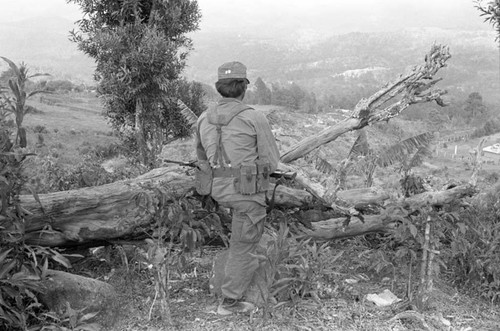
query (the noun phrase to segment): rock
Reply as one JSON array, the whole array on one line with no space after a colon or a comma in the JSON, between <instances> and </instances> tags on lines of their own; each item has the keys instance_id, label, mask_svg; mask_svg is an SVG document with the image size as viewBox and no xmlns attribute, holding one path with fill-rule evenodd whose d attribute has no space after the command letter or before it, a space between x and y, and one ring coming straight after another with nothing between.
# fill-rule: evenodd
<instances>
[{"instance_id":1,"label":"rock","mask_svg":"<svg viewBox=\"0 0 500 331\"><path fill-rule=\"evenodd\" d=\"M61 314L66 311L67 303L73 310L81 310L85 309L84 313L99 312L98 317L101 322L106 325L110 325L114 324L117 313L117 294L113 286L101 281L90 278L61 271L51 270L47 273L47 278L43 280L41 286L42 292L39 296L40 301L46 305L51 310Z\"/></svg>"},{"instance_id":2,"label":"rock","mask_svg":"<svg viewBox=\"0 0 500 331\"><path fill-rule=\"evenodd\" d=\"M266 272L267 264L261 263L254 276L248 289L244 294L245 300L258 306L262 306L266 303L269 296L269 292L268 287L269 281L267 278L270 272ZM217 296L222 296L221 288L225 274L225 265L227 261L228 249L217 254L215 257L212 270L212 275L209 281L210 292ZM270 235L264 233L259 243L260 248L258 254L264 254L267 246L267 242L273 239Z\"/></svg>"},{"instance_id":3,"label":"rock","mask_svg":"<svg viewBox=\"0 0 500 331\"><path fill-rule=\"evenodd\" d=\"M366 296L366 300L375 303L377 306L382 307L391 305L398 302L403 300L400 299L389 290L385 288L381 293L377 294L369 294Z\"/></svg>"}]
</instances>

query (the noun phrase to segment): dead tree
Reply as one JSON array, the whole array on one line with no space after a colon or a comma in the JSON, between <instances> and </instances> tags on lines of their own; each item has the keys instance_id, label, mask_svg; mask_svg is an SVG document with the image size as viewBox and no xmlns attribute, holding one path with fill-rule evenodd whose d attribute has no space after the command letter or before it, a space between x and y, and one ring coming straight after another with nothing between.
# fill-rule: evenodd
<instances>
[{"instance_id":1,"label":"dead tree","mask_svg":"<svg viewBox=\"0 0 500 331\"><path fill-rule=\"evenodd\" d=\"M410 73L399 77L368 98L360 100L351 114L350 117L328 128L317 134L304 139L292 147L281 156L281 162L289 163L302 157L317 148L336 139L347 132L360 129L374 122L386 121L398 115L412 104L433 101L442 106L446 105L441 97L447 91L432 87L442 79L434 79L434 75L443 67L446 66L446 61L451 57L448 47L439 45L433 45L430 51L425 57L425 64L414 67ZM391 104L389 103L397 97L401 97L401 99Z\"/></svg>"}]
</instances>

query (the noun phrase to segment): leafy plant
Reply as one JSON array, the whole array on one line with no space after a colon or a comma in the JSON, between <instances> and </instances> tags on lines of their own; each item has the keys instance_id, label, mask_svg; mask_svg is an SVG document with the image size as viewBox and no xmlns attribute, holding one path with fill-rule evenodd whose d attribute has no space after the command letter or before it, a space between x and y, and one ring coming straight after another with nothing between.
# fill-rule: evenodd
<instances>
[{"instance_id":1,"label":"leafy plant","mask_svg":"<svg viewBox=\"0 0 500 331\"><path fill-rule=\"evenodd\" d=\"M30 74L26 64L21 63L19 67L12 61L5 57L0 57L7 63L15 75L15 78L9 79L8 84L12 95L12 99L6 99L9 105L8 104L7 110L15 115L15 122L17 127L17 131L14 143L22 147L26 147L27 144L26 139L26 130L22 126L23 121L26 114L33 110L33 107L26 105L26 101L33 96L40 93L46 93L49 91L43 90L35 90L28 93L26 90L26 84L29 79L40 76L47 76L50 74L41 73Z\"/></svg>"},{"instance_id":2,"label":"leafy plant","mask_svg":"<svg viewBox=\"0 0 500 331\"><path fill-rule=\"evenodd\" d=\"M470 207L460 212L460 220L454 229L447 234L448 246L446 252L450 267L447 276L456 284L465 286L491 302L500 302L500 218L500 204L498 197L500 186L497 185L489 192L474 200Z\"/></svg>"},{"instance_id":3,"label":"leafy plant","mask_svg":"<svg viewBox=\"0 0 500 331\"><path fill-rule=\"evenodd\" d=\"M360 130L358 137L349 151L348 157L341 162L336 170L337 175L336 180L337 190L341 189L345 187L345 181L349 172L360 173L364 175L365 186L370 187L373 183L373 176L377 166L384 168L399 164L403 179L410 175L411 169L421 164L425 158L431 155L430 145L435 136L432 133L428 132L411 137L392 145L375 150L371 149L368 143L365 130ZM316 168L321 171L328 174L333 172L334 167L327 161L323 158L317 156L314 160L316 164Z\"/></svg>"},{"instance_id":4,"label":"leafy plant","mask_svg":"<svg viewBox=\"0 0 500 331\"><path fill-rule=\"evenodd\" d=\"M10 132L4 121L0 121L0 330L38 330L40 325L39 314L43 312L45 308L38 300L36 294L41 291L39 283L46 275L50 263L55 262L70 268L69 260L55 249L25 245L24 240L25 223L24 218L25 213L19 202L19 195L26 181L23 174L24 161L29 154L24 153L10 141Z\"/></svg>"},{"instance_id":5,"label":"leafy plant","mask_svg":"<svg viewBox=\"0 0 500 331\"><path fill-rule=\"evenodd\" d=\"M167 325L171 325L169 282L174 271L186 264L185 253L189 253L204 243L204 237L218 235L227 241L222 232L222 225L216 213L210 213L198 221L194 218L195 205L186 197L174 200L172 193L167 190L155 188L155 197L145 194L139 194L134 197L135 204L146 212L151 214L155 222L154 228L150 238L146 239L147 249L143 251L144 262L153 273L155 288L155 296L149 311L149 319L151 319L154 307L158 301L161 308L159 314Z\"/></svg>"},{"instance_id":6,"label":"leafy plant","mask_svg":"<svg viewBox=\"0 0 500 331\"><path fill-rule=\"evenodd\" d=\"M292 306L297 307L305 303L304 299L313 299L314 303L319 303L319 296L318 292L324 276L332 273L332 265L341 257L342 253L332 256L327 242L320 245L310 239L298 239L291 235L287 224L282 221L277 232L272 240L268 242L266 250L263 255L256 256L266 264L266 279L268 283L268 291L270 297L281 301L278 306L284 304L290 299Z\"/></svg>"},{"instance_id":7,"label":"leafy plant","mask_svg":"<svg viewBox=\"0 0 500 331\"><path fill-rule=\"evenodd\" d=\"M97 323L93 322L89 322L97 315L97 312L93 313L84 313L85 309L77 310L73 309L67 301L65 312L61 315L56 314L55 312L49 312L42 314L43 322L44 325L41 329L41 331L49 330L58 331L97 331L101 330L101 326Z\"/></svg>"}]
</instances>

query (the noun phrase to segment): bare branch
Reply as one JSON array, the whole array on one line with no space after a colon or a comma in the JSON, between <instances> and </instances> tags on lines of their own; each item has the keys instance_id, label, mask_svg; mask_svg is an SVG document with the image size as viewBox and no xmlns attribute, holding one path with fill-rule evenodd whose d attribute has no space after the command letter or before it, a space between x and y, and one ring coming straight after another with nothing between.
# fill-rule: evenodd
<instances>
[{"instance_id":1,"label":"bare branch","mask_svg":"<svg viewBox=\"0 0 500 331\"><path fill-rule=\"evenodd\" d=\"M411 104L433 101L435 101L441 106L446 106L441 97L448 92L440 89L433 89L433 86L441 79L432 79L438 70L446 65L446 61L451 57L448 47L440 45L433 45L430 51L425 57L425 64L414 67L411 72L387 84L379 91L374 94L369 98L360 100L353 111L350 117L319 133L317 135L306 138L290 148L287 152L282 155L281 160L284 163L288 163L302 157L323 144L333 141L341 135L347 132L360 129L372 123L390 119L398 115ZM390 104L397 96L401 99Z\"/></svg>"}]
</instances>

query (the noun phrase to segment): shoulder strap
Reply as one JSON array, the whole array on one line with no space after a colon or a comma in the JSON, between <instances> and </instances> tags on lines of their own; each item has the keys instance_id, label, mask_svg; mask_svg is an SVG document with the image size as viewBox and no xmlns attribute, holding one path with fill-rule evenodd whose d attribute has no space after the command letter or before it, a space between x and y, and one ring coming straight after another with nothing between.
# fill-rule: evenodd
<instances>
[{"instance_id":1,"label":"shoulder strap","mask_svg":"<svg viewBox=\"0 0 500 331\"><path fill-rule=\"evenodd\" d=\"M230 165L231 163L222 143L222 127L227 125L239 114L245 110L253 108L240 103L239 107L235 107L231 112L223 114L218 114L216 108L209 110L207 114L207 118L209 123L216 126L217 134L216 147L216 151L214 157L214 166L219 166L224 167L224 165Z\"/></svg>"}]
</instances>

